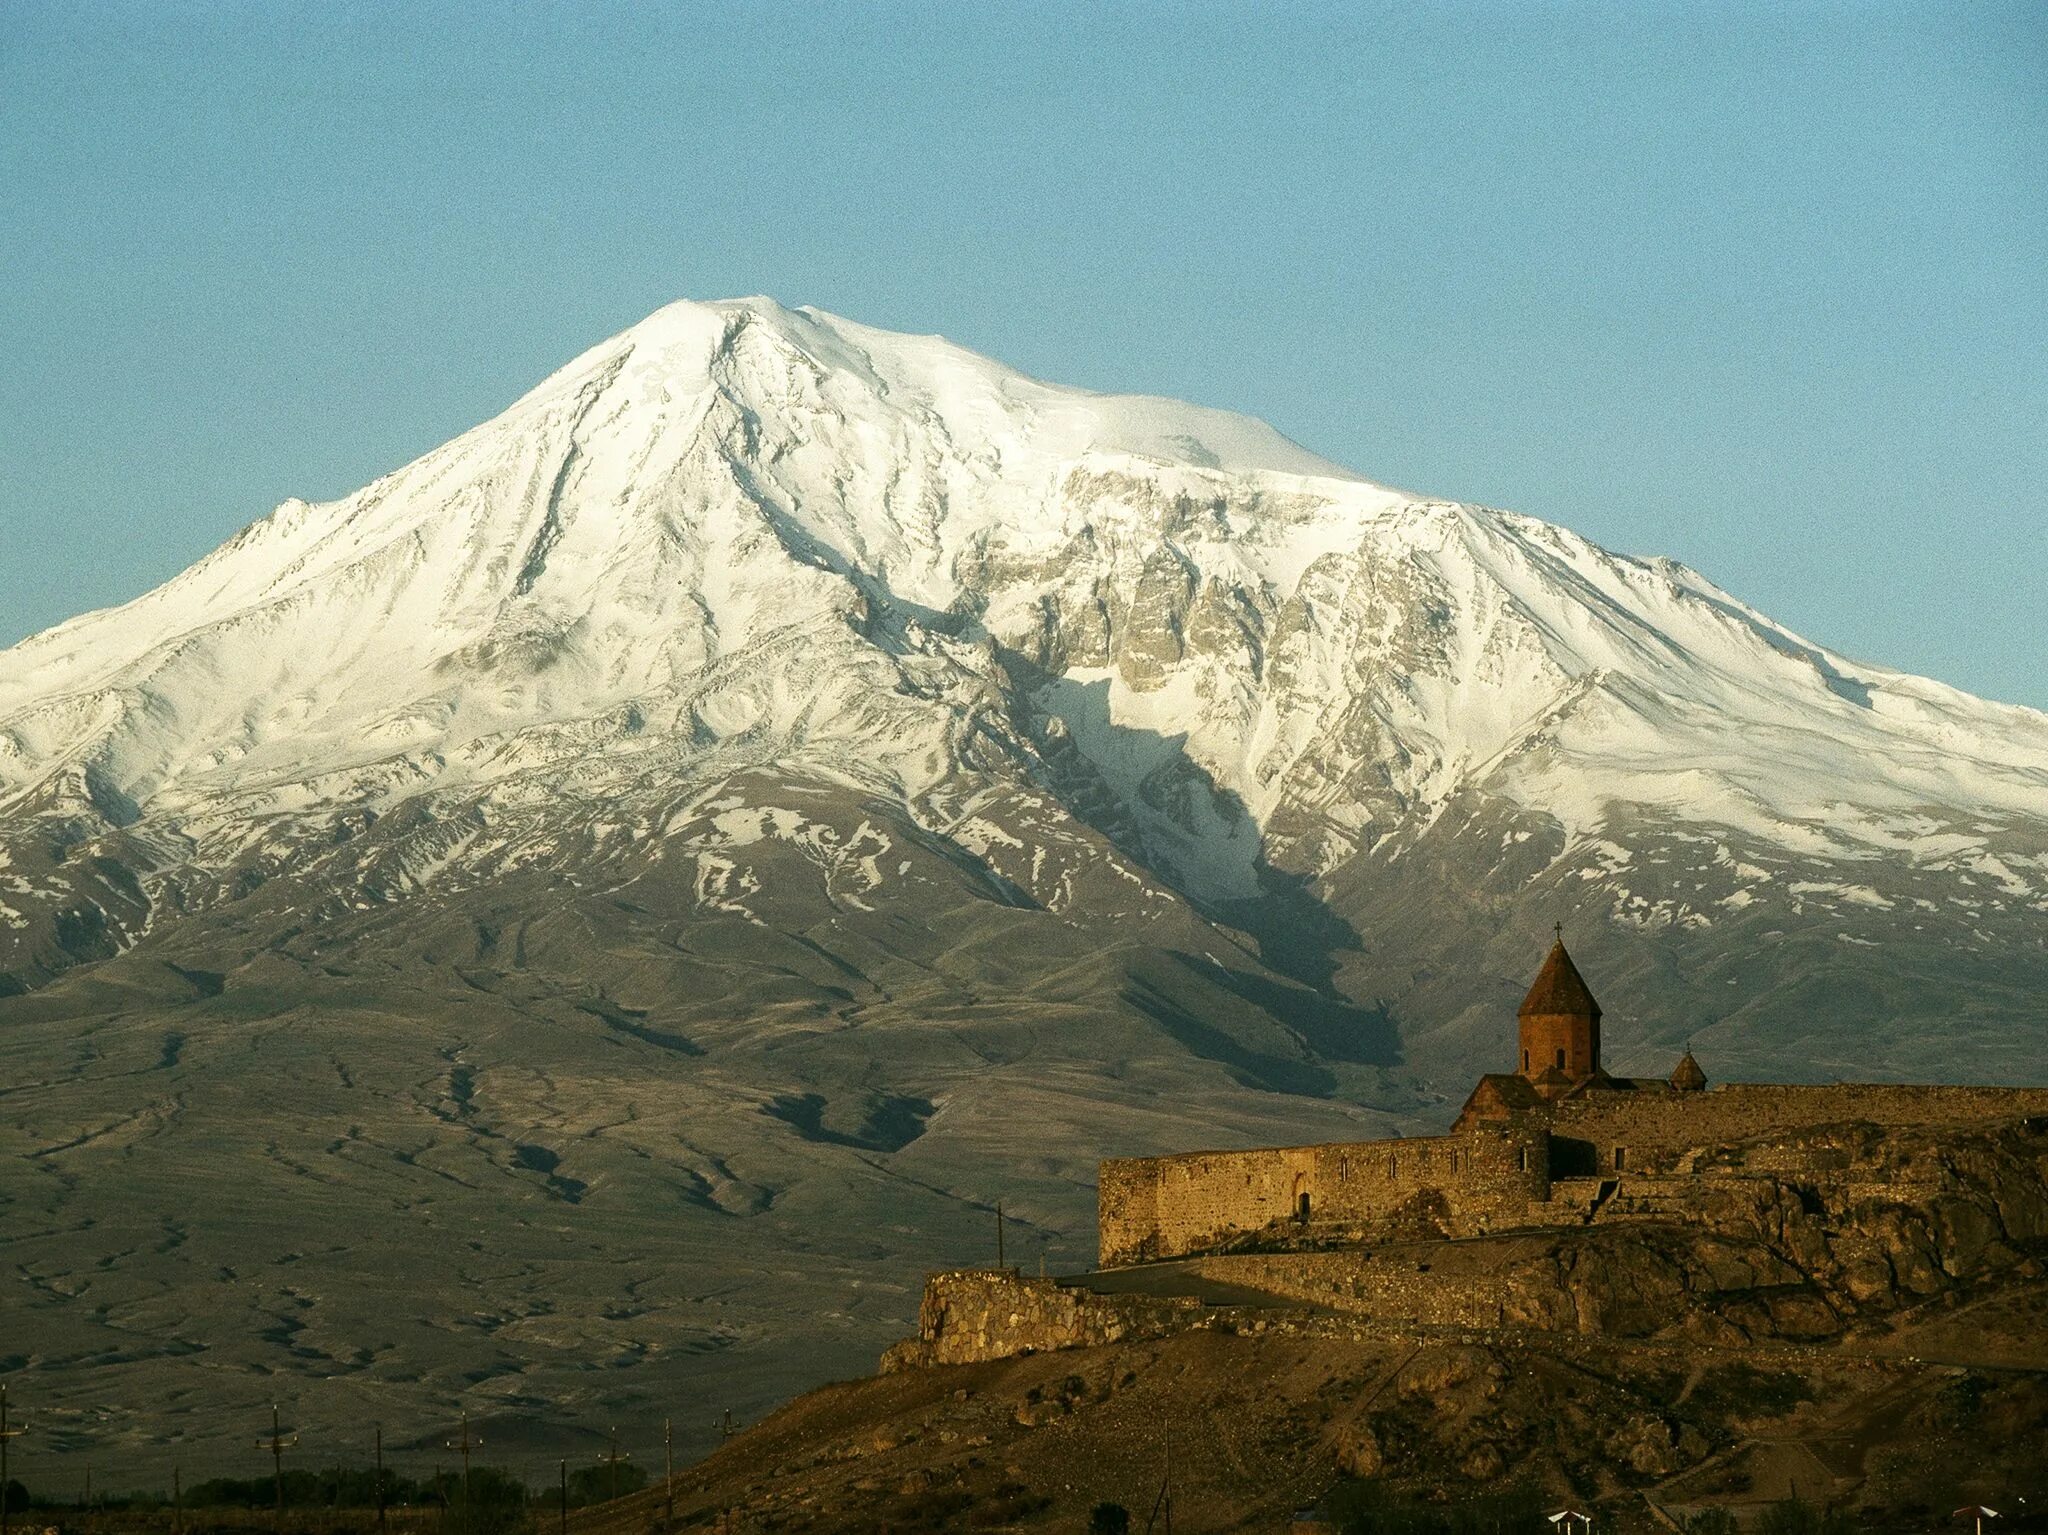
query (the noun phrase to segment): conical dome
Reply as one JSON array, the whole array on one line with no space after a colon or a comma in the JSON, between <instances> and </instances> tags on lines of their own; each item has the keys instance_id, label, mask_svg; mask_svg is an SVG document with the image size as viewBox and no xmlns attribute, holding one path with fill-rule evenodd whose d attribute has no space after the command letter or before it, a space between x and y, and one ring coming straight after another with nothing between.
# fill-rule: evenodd
<instances>
[{"instance_id":1,"label":"conical dome","mask_svg":"<svg viewBox=\"0 0 2048 1535\"><path fill-rule=\"evenodd\" d=\"M1577 1082L1600 1075L1600 1007L1562 943L1560 932L1518 1011L1519 1074L1532 1079L1547 1071L1559 1072L1566 1081Z\"/></svg>"},{"instance_id":2,"label":"conical dome","mask_svg":"<svg viewBox=\"0 0 2048 1535\"><path fill-rule=\"evenodd\" d=\"M1545 1016L1568 1016L1600 1019L1602 1011L1559 938L1553 945L1540 972L1518 1009L1518 1017Z\"/></svg>"},{"instance_id":3,"label":"conical dome","mask_svg":"<svg viewBox=\"0 0 2048 1535\"><path fill-rule=\"evenodd\" d=\"M1669 1080L1672 1087L1680 1091L1701 1091L1707 1084L1707 1077L1688 1048L1675 1068Z\"/></svg>"}]
</instances>

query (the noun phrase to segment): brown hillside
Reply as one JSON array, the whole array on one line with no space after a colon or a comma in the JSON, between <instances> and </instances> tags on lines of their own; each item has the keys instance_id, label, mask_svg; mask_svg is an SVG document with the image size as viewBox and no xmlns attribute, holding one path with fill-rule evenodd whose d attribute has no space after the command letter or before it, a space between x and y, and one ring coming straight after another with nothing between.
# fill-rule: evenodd
<instances>
[{"instance_id":1,"label":"brown hillside","mask_svg":"<svg viewBox=\"0 0 2048 1535\"><path fill-rule=\"evenodd\" d=\"M1283 1312L1225 1329L959 1366L922 1368L830 1386L802 1397L675 1480L677 1525L714 1528L723 1509L740 1531L1080 1530L1097 1501L1124 1503L1142 1529L1170 1455L1176 1531L1284 1530L1287 1515L1351 1473L1379 1478L1393 1491L1450 1499L1531 1484L1549 1498L1597 1503L1623 1527L1669 1528L1652 1506L1679 1517L1703 1505L1750 1507L1789 1496L1841 1502L1896 1527L1930 1527L1960 1502L2005 1499L2048 1474L2048 1284L2029 1279L1968 1301L1945 1301L1886 1335L1847 1346L1608 1341L1548 1335L1452 1334L1413 1339L1319 1336L1305 1313ZM662 1519L660 1487L576 1521L578 1535L647 1530Z\"/></svg>"}]
</instances>

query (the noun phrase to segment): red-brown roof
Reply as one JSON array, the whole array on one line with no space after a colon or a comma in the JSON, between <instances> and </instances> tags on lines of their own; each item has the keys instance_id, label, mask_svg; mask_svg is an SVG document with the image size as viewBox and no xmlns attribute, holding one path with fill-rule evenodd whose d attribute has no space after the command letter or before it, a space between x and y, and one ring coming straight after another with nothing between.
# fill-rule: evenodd
<instances>
[{"instance_id":1,"label":"red-brown roof","mask_svg":"<svg viewBox=\"0 0 2048 1535\"><path fill-rule=\"evenodd\" d=\"M1602 1013L1600 1008L1560 940L1554 943L1538 976L1520 1006L1517 1016L1546 1015L1565 1015L1598 1019Z\"/></svg>"},{"instance_id":2,"label":"red-brown roof","mask_svg":"<svg viewBox=\"0 0 2048 1535\"><path fill-rule=\"evenodd\" d=\"M1688 1048L1669 1079L1671 1086L1683 1091L1697 1091L1703 1089L1707 1082L1704 1071Z\"/></svg>"}]
</instances>

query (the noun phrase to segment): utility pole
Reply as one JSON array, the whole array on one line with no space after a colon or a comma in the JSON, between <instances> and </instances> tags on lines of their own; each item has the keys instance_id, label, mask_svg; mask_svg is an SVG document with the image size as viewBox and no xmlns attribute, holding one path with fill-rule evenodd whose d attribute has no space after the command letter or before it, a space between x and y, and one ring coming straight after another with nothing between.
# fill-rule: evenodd
<instances>
[{"instance_id":1,"label":"utility pole","mask_svg":"<svg viewBox=\"0 0 2048 1535\"><path fill-rule=\"evenodd\" d=\"M375 1456L374 1495L378 1528L381 1533L386 1527L386 1505L381 1433L381 1423L375 1426Z\"/></svg>"},{"instance_id":2,"label":"utility pole","mask_svg":"<svg viewBox=\"0 0 2048 1535\"><path fill-rule=\"evenodd\" d=\"M1161 1488L1146 1523L1147 1535L1164 1512L1164 1535L1171 1535L1171 1435L1168 1427L1164 1443L1164 1461Z\"/></svg>"},{"instance_id":3,"label":"utility pole","mask_svg":"<svg viewBox=\"0 0 2048 1535\"><path fill-rule=\"evenodd\" d=\"M619 1495L618 1481L619 1473L619 1465L622 1459L631 1459L630 1454L622 1454L618 1448L617 1432L614 1426L610 1432L610 1447L607 1459L610 1469L609 1484L610 1500L615 1501Z\"/></svg>"},{"instance_id":4,"label":"utility pole","mask_svg":"<svg viewBox=\"0 0 2048 1535\"><path fill-rule=\"evenodd\" d=\"M172 1527L173 1535L181 1535L182 1527L182 1496L181 1467L174 1467L173 1480L173 1512Z\"/></svg>"},{"instance_id":5,"label":"utility pole","mask_svg":"<svg viewBox=\"0 0 2048 1535\"><path fill-rule=\"evenodd\" d=\"M562 1535L567 1535L568 1521L568 1504L566 1459L562 1459L559 1464L560 1520L559 1528Z\"/></svg>"},{"instance_id":6,"label":"utility pole","mask_svg":"<svg viewBox=\"0 0 2048 1535\"><path fill-rule=\"evenodd\" d=\"M996 1201L996 1230L998 1250L998 1270L1002 1270L1006 1266L1004 1247L1004 1214L1002 1200Z\"/></svg>"},{"instance_id":7,"label":"utility pole","mask_svg":"<svg viewBox=\"0 0 2048 1535\"><path fill-rule=\"evenodd\" d=\"M1172 1535L1171 1452L1171 1437L1169 1428L1167 1435L1165 1448L1166 1474L1162 1485L1164 1521L1164 1535Z\"/></svg>"},{"instance_id":8,"label":"utility pole","mask_svg":"<svg viewBox=\"0 0 2048 1535\"><path fill-rule=\"evenodd\" d=\"M269 1450L273 1457L276 1506L276 1527L279 1535L283 1535L284 1517L284 1492L282 1480L282 1455L285 1449L296 1446L299 1437L294 1433L287 1439L281 1428L278 1408L274 1403L272 1433L267 1439L258 1439L256 1448Z\"/></svg>"},{"instance_id":9,"label":"utility pole","mask_svg":"<svg viewBox=\"0 0 2048 1535\"><path fill-rule=\"evenodd\" d=\"M471 1505L471 1484L470 1461L471 1449L481 1447L481 1440L471 1437L466 1410L461 1415L460 1441L451 1443L448 1447L459 1449L463 1470L463 1483L466 1509Z\"/></svg>"},{"instance_id":10,"label":"utility pole","mask_svg":"<svg viewBox=\"0 0 2048 1535\"><path fill-rule=\"evenodd\" d=\"M665 1501L664 1535L673 1528L674 1518L673 1495L672 1428L671 1419L665 1418L663 1442L664 1450L664 1479Z\"/></svg>"},{"instance_id":11,"label":"utility pole","mask_svg":"<svg viewBox=\"0 0 2048 1535\"><path fill-rule=\"evenodd\" d=\"M8 1450L12 1440L24 1431L25 1425L11 1424L9 1420L6 1387L0 1383L0 1535L7 1535L9 1502Z\"/></svg>"}]
</instances>

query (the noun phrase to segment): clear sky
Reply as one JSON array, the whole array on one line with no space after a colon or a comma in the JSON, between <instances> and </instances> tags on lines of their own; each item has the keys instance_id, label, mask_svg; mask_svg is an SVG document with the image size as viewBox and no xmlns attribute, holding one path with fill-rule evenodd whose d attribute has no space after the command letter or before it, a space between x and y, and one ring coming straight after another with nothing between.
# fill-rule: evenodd
<instances>
[{"instance_id":1,"label":"clear sky","mask_svg":"<svg viewBox=\"0 0 2048 1535\"><path fill-rule=\"evenodd\" d=\"M938 332L1060 383L1164 393L1259 414L1314 449L1388 483L1545 516L1626 552L1672 554L1821 643L2015 702L2048 703L2048 5L1558 3L829 5L71 4L0 0L0 643L160 582L287 495L335 497L488 416L578 351L672 298L767 293L891 328Z\"/></svg>"}]
</instances>

